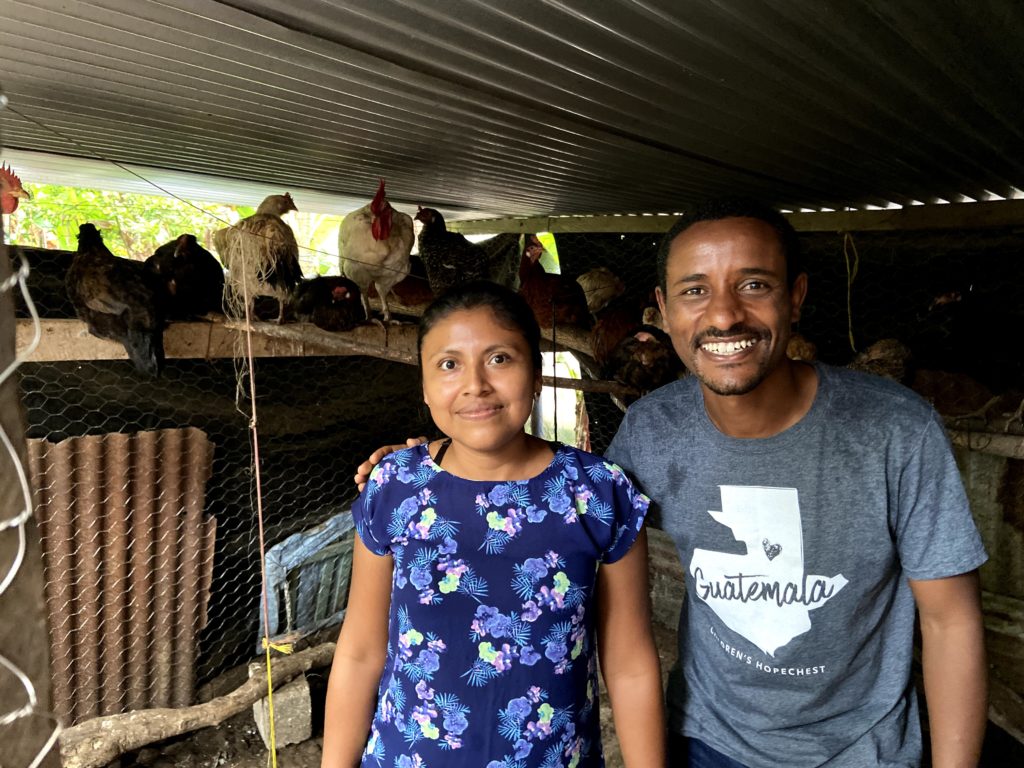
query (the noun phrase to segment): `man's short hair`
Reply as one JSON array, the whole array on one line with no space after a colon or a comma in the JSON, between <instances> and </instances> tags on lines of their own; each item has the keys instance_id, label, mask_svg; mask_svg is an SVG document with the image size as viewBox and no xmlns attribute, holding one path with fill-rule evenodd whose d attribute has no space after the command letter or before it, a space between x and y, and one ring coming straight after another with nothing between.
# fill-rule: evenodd
<instances>
[{"instance_id":1,"label":"man's short hair","mask_svg":"<svg viewBox=\"0 0 1024 768\"><path fill-rule=\"evenodd\" d=\"M791 287L797 276L803 271L799 239L793 227L785 216L769 206L751 198L731 197L708 200L682 215L665 234L660 244L657 255L657 270L659 284L663 291L667 290L667 262L671 245L677 236L696 223L740 217L760 220L772 227L778 236L785 257L787 285Z\"/></svg>"}]
</instances>

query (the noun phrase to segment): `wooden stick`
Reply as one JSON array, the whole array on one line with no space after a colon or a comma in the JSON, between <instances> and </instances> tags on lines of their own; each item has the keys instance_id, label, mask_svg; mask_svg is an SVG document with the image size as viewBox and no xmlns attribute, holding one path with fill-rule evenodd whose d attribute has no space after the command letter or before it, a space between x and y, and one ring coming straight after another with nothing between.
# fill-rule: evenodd
<instances>
[{"instance_id":1,"label":"wooden stick","mask_svg":"<svg viewBox=\"0 0 1024 768\"><path fill-rule=\"evenodd\" d=\"M950 429L948 433L952 443L967 448L972 451L1012 458L1020 459L1024 458L1024 437L1018 435L989 432L972 432Z\"/></svg>"},{"instance_id":2,"label":"wooden stick","mask_svg":"<svg viewBox=\"0 0 1024 768\"><path fill-rule=\"evenodd\" d=\"M249 680L232 692L205 703L179 709L164 708L145 710L95 718L67 729L60 737L63 768L100 768L126 752L166 739L202 728L216 725L244 710L266 695L267 688L265 667L261 667ZM310 669L329 666L333 658L336 643L329 642L289 656L275 659L273 667L274 684L277 688Z\"/></svg>"}]
</instances>

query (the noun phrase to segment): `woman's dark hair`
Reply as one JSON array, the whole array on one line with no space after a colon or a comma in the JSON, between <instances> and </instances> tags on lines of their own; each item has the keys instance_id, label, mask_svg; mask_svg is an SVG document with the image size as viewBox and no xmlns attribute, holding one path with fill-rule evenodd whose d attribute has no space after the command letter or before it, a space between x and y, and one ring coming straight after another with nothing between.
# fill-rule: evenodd
<instances>
[{"instance_id":1,"label":"woman's dark hair","mask_svg":"<svg viewBox=\"0 0 1024 768\"><path fill-rule=\"evenodd\" d=\"M771 226L776 232L785 257L787 285L791 288L797 276L803 272L799 239L794 229L786 217L776 210L756 200L740 197L708 200L681 216L663 237L657 255L657 269L658 283L664 292L667 288L667 262L672 243L677 236L696 223L704 221L715 221L730 218L751 218L759 220Z\"/></svg>"},{"instance_id":2,"label":"woman's dark hair","mask_svg":"<svg viewBox=\"0 0 1024 768\"><path fill-rule=\"evenodd\" d=\"M426 309L419 323L417 342L417 354L421 357L423 339L434 326L453 312L487 307L492 311L498 323L503 327L520 332L528 344L535 373L539 373L542 368L539 325L531 309L521 295L499 284L487 281L474 281L453 286L435 299Z\"/></svg>"}]
</instances>

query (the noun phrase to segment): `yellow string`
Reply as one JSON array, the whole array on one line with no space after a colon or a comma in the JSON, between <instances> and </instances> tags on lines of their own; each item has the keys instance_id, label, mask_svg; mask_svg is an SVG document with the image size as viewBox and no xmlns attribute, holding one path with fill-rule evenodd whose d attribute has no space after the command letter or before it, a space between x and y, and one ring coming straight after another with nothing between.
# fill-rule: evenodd
<instances>
[{"instance_id":1,"label":"yellow string","mask_svg":"<svg viewBox=\"0 0 1024 768\"><path fill-rule=\"evenodd\" d=\"M847 276L847 294L848 336L852 352L857 353L853 329L852 306L852 287L857 275L859 267L859 256L852 235L846 231L843 235L843 252ZM851 267L849 250L853 251L853 263Z\"/></svg>"},{"instance_id":2,"label":"yellow string","mask_svg":"<svg viewBox=\"0 0 1024 768\"><path fill-rule=\"evenodd\" d=\"M262 641L263 649L272 649L277 651L286 655L292 654L294 650L293 644L289 643L282 643L280 644L269 642L267 638L263 636Z\"/></svg>"}]
</instances>

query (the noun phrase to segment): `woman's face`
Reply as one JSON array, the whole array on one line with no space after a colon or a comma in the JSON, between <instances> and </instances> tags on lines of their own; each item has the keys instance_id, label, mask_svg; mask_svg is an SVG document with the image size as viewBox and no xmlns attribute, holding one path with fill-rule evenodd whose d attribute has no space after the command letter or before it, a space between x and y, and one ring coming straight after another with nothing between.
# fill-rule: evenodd
<instances>
[{"instance_id":1,"label":"woman's face","mask_svg":"<svg viewBox=\"0 0 1024 768\"><path fill-rule=\"evenodd\" d=\"M532 411L535 395L541 388L540 373L534 369L529 345L521 332L499 324L490 308L481 307L454 311L435 324L424 336L421 347L421 359L424 399L438 428L455 442L477 452L498 453L522 435L524 426Z\"/></svg>"}]
</instances>

